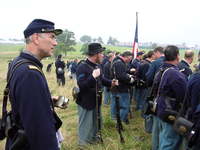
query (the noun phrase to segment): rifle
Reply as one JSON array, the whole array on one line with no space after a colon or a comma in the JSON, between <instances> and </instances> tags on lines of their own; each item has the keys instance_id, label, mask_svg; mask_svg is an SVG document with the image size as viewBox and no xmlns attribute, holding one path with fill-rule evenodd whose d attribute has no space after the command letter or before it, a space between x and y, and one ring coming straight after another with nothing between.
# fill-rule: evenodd
<instances>
[{"instance_id":1,"label":"rifle","mask_svg":"<svg viewBox=\"0 0 200 150\"><path fill-rule=\"evenodd\" d=\"M120 117L120 111L119 100L119 96L115 96L116 107L116 111L117 123L117 129L120 136L120 141L121 143L125 143L125 141L122 135L122 132L120 132L124 130L122 124Z\"/></svg>"},{"instance_id":2,"label":"rifle","mask_svg":"<svg viewBox=\"0 0 200 150\"><path fill-rule=\"evenodd\" d=\"M98 80L100 79L96 79L96 109L97 123L97 135L96 135L98 139L99 139L102 144L103 142L101 131L101 120L100 109L99 102L101 101L102 97L102 91L98 90Z\"/></svg>"},{"instance_id":3,"label":"rifle","mask_svg":"<svg viewBox=\"0 0 200 150\"><path fill-rule=\"evenodd\" d=\"M133 105L133 99L134 95L133 97L134 92L133 91L133 87L130 87L129 91L130 90L129 92L130 96L130 110L129 108L130 119L134 118L133 117L134 106Z\"/></svg>"}]
</instances>

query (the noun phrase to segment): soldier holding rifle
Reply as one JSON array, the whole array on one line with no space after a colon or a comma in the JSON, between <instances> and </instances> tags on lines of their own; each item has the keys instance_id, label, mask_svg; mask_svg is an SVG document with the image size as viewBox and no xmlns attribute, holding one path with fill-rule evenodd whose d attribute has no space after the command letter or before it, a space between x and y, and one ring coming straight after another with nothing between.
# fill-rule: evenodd
<instances>
[{"instance_id":1,"label":"soldier holding rifle","mask_svg":"<svg viewBox=\"0 0 200 150\"><path fill-rule=\"evenodd\" d=\"M88 144L94 144L92 143L102 142L101 131L101 124L100 119L101 121L100 109L101 105L102 89L102 84L106 86L111 86L117 85L117 83L107 79L102 76L102 71L99 64L100 64L103 58L103 54L101 53L106 49L100 45L102 44L96 43L92 43L88 45L88 51L87 53L88 57L85 62L82 63L78 66L76 74L77 76L77 83L80 89L80 94L79 92L77 100L78 108L79 121L78 130L79 142L77 143L81 146L84 146Z\"/></svg>"},{"instance_id":2,"label":"soldier holding rifle","mask_svg":"<svg viewBox=\"0 0 200 150\"><path fill-rule=\"evenodd\" d=\"M129 63L131 61L132 57L132 53L128 51L126 51L116 58L112 63L111 67L111 71L112 77L118 80L119 81L119 85L116 92L111 90L111 115L112 119L115 119L116 117L116 105L115 100L116 96L119 96L120 114L120 117L123 122L127 124L129 123L128 118L128 114L130 107L130 100L129 89L130 85L134 82L134 78L130 75L127 72L127 63Z\"/></svg>"}]
</instances>

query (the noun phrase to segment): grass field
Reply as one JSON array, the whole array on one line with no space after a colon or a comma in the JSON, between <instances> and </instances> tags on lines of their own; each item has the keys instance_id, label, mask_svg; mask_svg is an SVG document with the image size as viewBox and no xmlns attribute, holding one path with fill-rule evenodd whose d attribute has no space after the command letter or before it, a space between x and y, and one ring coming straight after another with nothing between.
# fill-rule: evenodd
<instances>
[{"instance_id":1,"label":"grass field","mask_svg":"<svg viewBox=\"0 0 200 150\"><path fill-rule=\"evenodd\" d=\"M123 133L125 140L125 144L120 144L118 134L115 127L115 123L110 118L110 111L109 107L102 106L103 116L103 129L102 133L104 142L104 144L91 145L86 148L88 150L150 150L151 144L151 135L145 133L144 128L143 120L140 116L140 112L134 112L134 118L130 120L130 125L124 125L125 130ZM46 73L45 71L47 64L54 61L53 57L43 60L45 74L48 81L49 87L52 95L62 95L68 97L70 100L69 106L66 110L56 109L63 122L63 125L61 130L63 134L65 139L62 145L62 150L78 150L77 141L78 137L77 136L77 107L74 101L72 100L71 91L74 84L74 81L66 77L66 85L63 87L58 87L56 83L55 68L54 66L51 73ZM23 45L0 45L0 102L2 102L3 94L3 90L5 86L6 82L6 75L7 71L8 61L19 54L19 50L23 48ZM77 57L84 58L79 52L69 52L65 58L65 62L68 59L72 59ZM110 50L117 50L121 51L123 50L127 50L127 48L123 48L111 47ZM3 150L5 141L0 141L0 150ZM181 52L181 56L184 54ZM1 112L1 107L0 110Z\"/></svg>"}]
</instances>

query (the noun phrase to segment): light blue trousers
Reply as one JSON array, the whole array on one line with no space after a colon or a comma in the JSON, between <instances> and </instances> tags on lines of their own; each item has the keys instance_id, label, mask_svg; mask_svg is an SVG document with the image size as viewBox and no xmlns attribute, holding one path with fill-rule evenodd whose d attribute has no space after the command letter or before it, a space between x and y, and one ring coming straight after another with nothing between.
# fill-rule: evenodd
<instances>
[{"instance_id":1,"label":"light blue trousers","mask_svg":"<svg viewBox=\"0 0 200 150\"><path fill-rule=\"evenodd\" d=\"M78 112L79 120L78 129L78 133L79 139L78 144L81 145L91 144L97 141L98 140L97 137L98 128L97 125L97 116L96 109L90 110L85 109L78 105Z\"/></svg>"},{"instance_id":2,"label":"light blue trousers","mask_svg":"<svg viewBox=\"0 0 200 150\"><path fill-rule=\"evenodd\" d=\"M109 105L111 100L111 93L112 92L108 91L108 87L104 87L104 104Z\"/></svg>"},{"instance_id":3,"label":"light blue trousers","mask_svg":"<svg viewBox=\"0 0 200 150\"><path fill-rule=\"evenodd\" d=\"M152 150L159 150L159 125L158 120L159 118L158 117L153 115L153 120L152 135Z\"/></svg>"},{"instance_id":4,"label":"light blue trousers","mask_svg":"<svg viewBox=\"0 0 200 150\"><path fill-rule=\"evenodd\" d=\"M126 120L127 122L128 116L128 115L130 107L130 97L129 93L112 93L111 96L111 118L114 118L112 119L116 118L116 106L115 97L118 96L119 96L120 114L120 119L125 122Z\"/></svg>"},{"instance_id":5,"label":"light blue trousers","mask_svg":"<svg viewBox=\"0 0 200 150\"><path fill-rule=\"evenodd\" d=\"M159 134L159 150L180 150L181 145L182 141L182 137L174 130L172 125L163 121L160 119L158 119L158 123L160 131Z\"/></svg>"}]
</instances>

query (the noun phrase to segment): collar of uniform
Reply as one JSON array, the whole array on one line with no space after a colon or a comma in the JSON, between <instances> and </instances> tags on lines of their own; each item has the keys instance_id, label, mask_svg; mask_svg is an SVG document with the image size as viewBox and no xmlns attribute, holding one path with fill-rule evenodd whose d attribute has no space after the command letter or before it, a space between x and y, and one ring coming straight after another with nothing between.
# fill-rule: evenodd
<instances>
[{"instance_id":1,"label":"collar of uniform","mask_svg":"<svg viewBox=\"0 0 200 150\"><path fill-rule=\"evenodd\" d=\"M147 59L143 60L147 62L147 63L151 63L151 61Z\"/></svg>"},{"instance_id":2,"label":"collar of uniform","mask_svg":"<svg viewBox=\"0 0 200 150\"><path fill-rule=\"evenodd\" d=\"M113 62L121 58L118 56L116 56L113 60Z\"/></svg>"},{"instance_id":3,"label":"collar of uniform","mask_svg":"<svg viewBox=\"0 0 200 150\"><path fill-rule=\"evenodd\" d=\"M181 60L181 63L183 63L189 67L189 65L185 60Z\"/></svg>"},{"instance_id":4,"label":"collar of uniform","mask_svg":"<svg viewBox=\"0 0 200 150\"><path fill-rule=\"evenodd\" d=\"M33 61L35 63L42 69L43 66L39 60L32 55L28 53L24 52L21 52L20 55L20 57Z\"/></svg>"},{"instance_id":5,"label":"collar of uniform","mask_svg":"<svg viewBox=\"0 0 200 150\"><path fill-rule=\"evenodd\" d=\"M119 56L119 60L120 60L124 63L126 62L120 57L122 56Z\"/></svg>"},{"instance_id":6,"label":"collar of uniform","mask_svg":"<svg viewBox=\"0 0 200 150\"><path fill-rule=\"evenodd\" d=\"M164 62L163 67L166 68L172 67L176 69L177 67L177 69L179 68L175 65L167 63L165 63Z\"/></svg>"},{"instance_id":7,"label":"collar of uniform","mask_svg":"<svg viewBox=\"0 0 200 150\"><path fill-rule=\"evenodd\" d=\"M27 50L24 50L23 52L30 55L34 57L40 61L41 60L34 55L34 54Z\"/></svg>"},{"instance_id":8,"label":"collar of uniform","mask_svg":"<svg viewBox=\"0 0 200 150\"><path fill-rule=\"evenodd\" d=\"M162 56L157 59L161 60L165 60L165 56Z\"/></svg>"},{"instance_id":9,"label":"collar of uniform","mask_svg":"<svg viewBox=\"0 0 200 150\"><path fill-rule=\"evenodd\" d=\"M98 65L92 62L87 59L86 62L86 63L95 68L97 65L98 67Z\"/></svg>"}]
</instances>

